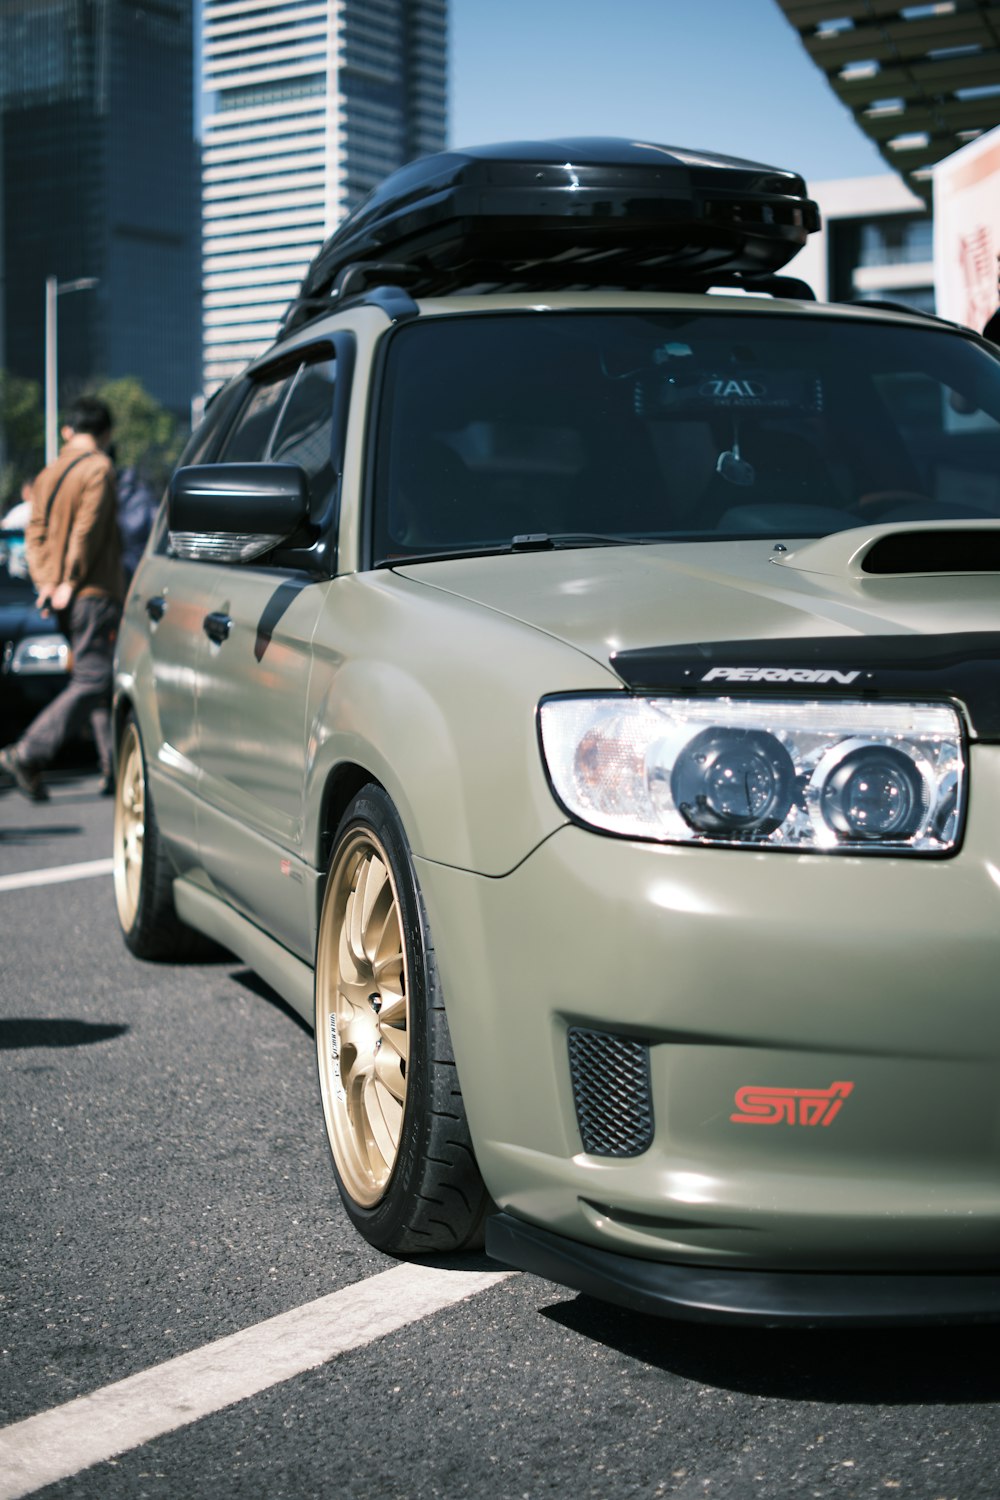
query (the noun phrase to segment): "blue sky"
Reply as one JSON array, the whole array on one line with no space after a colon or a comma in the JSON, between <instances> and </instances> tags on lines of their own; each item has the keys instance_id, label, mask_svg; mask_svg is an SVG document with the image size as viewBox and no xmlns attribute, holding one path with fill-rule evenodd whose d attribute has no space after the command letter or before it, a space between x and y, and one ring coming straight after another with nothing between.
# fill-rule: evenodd
<instances>
[{"instance_id":1,"label":"blue sky","mask_svg":"<svg viewBox=\"0 0 1000 1500\"><path fill-rule=\"evenodd\" d=\"M879 174L889 170L809 58L775 0L450 0L452 68L450 138L454 145L565 135L618 135L735 154L797 170L811 180Z\"/></svg>"},{"instance_id":2,"label":"blue sky","mask_svg":"<svg viewBox=\"0 0 1000 1500\"><path fill-rule=\"evenodd\" d=\"M878 174L889 170L805 52L775 0L450 0L450 144L469 145L507 139L595 134L618 135L735 154L798 170L811 180ZM196 0L196 25L200 36L200 0Z\"/></svg>"}]
</instances>

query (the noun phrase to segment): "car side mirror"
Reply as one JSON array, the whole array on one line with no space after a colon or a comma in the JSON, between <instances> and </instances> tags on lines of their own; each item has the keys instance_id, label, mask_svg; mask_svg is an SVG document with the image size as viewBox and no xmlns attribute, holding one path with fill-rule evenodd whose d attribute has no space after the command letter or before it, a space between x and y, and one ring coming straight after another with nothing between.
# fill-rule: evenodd
<instances>
[{"instance_id":1,"label":"car side mirror","mask_svg":"<svg viewBox=\"0 0 1000 1500\"><path fill-rule=\"evenodd\" d=\"M246 562L265 553L293 535L308 519L309 501L306 475L299 465L276 463L219 464L182 467L171 478L168 496L168 527L170 547L176 556L187 560L222 562Z\"/></svg>"}]
</instances>

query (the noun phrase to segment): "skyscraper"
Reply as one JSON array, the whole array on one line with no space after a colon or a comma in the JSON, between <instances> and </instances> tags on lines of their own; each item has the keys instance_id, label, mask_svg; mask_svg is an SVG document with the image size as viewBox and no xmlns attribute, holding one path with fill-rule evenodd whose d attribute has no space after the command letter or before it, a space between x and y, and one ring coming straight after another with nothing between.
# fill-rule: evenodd
<instances>
[{"instance_id":1,"label":"skyscraper","mask_svg":"<svg viewBox=\"0 0 1000 1500\"><path fill-rule=\"evenodd\" d=\"M0 0L0 191L3 197L0 227L2 363L11 373L43 379L45 279L97 278L97 288L59 299L59 373L62 398L92 379L134 375L163 403L186 415L199 380L198 179L193 123L193 0Z\"/></svg>"},{"instance_id":2,"label":"skyscraper","mask_svg":"<svg viewBox=\"0 0 1000 1500\"><path fill-rule=\"evenodd\" d=\"M447 0L204 0L204 111L203 227L205 328L204 385L209 392L268 344L314 252L335 226L387 173L415 157L443 148L446 137Z\"/></svg>"}]
</instances>

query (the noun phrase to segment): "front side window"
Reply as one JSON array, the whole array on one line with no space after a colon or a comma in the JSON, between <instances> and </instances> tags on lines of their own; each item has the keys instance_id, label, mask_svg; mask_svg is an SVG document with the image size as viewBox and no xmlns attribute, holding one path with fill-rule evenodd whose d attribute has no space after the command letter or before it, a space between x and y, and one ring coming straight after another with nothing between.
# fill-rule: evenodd
<instances>
[{"instance_id":1,"label":"front side window","mask_svg":"<svg viewBox=\"0 0 1000 1500\"><path fill-rule=\"evenodd\" d=\"M335 359L303 366L287 400L272 438L269 455L270 461L297 464L305 471L309 489L311 518L316 521L322 516L333 489L336 476L332 459L334 392L336 373Z\"/></svg>"},{"instance_id":2,"label":"front side window","mask_svg":"<svg viewBox=\"0 0 1000 1500\"><path fill-rule=\"evenodd\" d=\"M721 309L717 312L500 313L424 320L398 328L387 359L376 467L373 561L502 548L524 537L641 539L808 538L875 522L1000 518L1000 362L977 343L945 329Z\"/></svg>"},{"instance_id":3,"label":"front side window","mask_svg":"<svg viewBox=\"0 0 1000 1500\"><path fill-rule=\"evenodd\" d=\"M282 376L264 381L253 388L219 457L225 463L259 462L264 459L271 433L294 374L286 371Z\"/></svg>"}]
</instances>

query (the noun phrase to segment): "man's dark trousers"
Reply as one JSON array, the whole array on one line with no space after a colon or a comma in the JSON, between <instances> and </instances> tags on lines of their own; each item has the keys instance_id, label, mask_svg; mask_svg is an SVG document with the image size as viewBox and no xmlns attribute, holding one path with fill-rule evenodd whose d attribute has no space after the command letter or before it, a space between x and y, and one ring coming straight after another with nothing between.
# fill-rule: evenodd
<instances>
[{"instance_id":1,"label":"man's dark trousers","mask_svg":"<svg viewBox=\"0 0 1000 1500\"><path fill-rule=\"evenodd\" d=\"M74 599L68 612L59 617L59 622L69 640L72 653L72 672L68 685L30 725L16 746L17 758L26 766L42 768L50 763L66 740L75 734L89 717L102 771L106 775L110 773L112 761L110 715L114 647L121 614L121 605L104 595L85 595Z\"/></svg>"}]
</instances>

